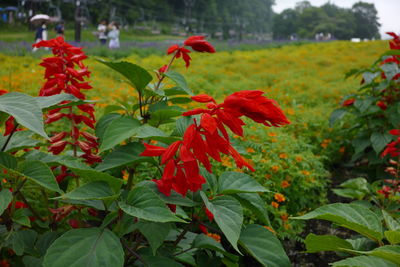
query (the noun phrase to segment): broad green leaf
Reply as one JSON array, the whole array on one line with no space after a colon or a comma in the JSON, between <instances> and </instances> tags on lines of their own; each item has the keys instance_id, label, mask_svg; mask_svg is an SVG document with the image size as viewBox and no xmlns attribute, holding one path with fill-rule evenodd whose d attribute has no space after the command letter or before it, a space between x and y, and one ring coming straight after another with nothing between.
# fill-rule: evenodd
<instances>
[{"instance_id":1,"label":"broad green leaf","mask_svg":"<svg viewBox=\"0 0 400 267\"><path fill-rule=\"evenodd\" d=\"M28 230L21 230L13 233L12 236L12 242L11 240L13 250L15 251L16 255L21 256L25 253L35 253L34 249L35 243L37 236L37 232L34 231L30 229L26 229Z\"/></svg>"},{"instance_id":2,"label":"broad green leaf","mask_svg":"<svg viewBox=\"0 0 400 267\"><path fill-rule=\"evenodd\" d=\"M393 245L400 244L400 232L398 229L397 231L389 230L390 231L385 231L384 234L387 240Z\"/></svg>"},{"instance_id":3,"label":"broad green leaf","mask_svg":"<svg viewBox=\"0 0 400 267\"><path fill-rule=\"evenodd\" d=\"M141 125L139 121L135 119L128 117L122 117L114 120L110 123L105 131L101 140L101 144L100 149L102 151L110 149L132 136L137 132L137 128Z\"/></svg>"},{"instance_id":4,"label":"broad green leaf","mask_svg":"<svg viewBox=\"0 0 400 267\"><path fill-rule=\"evenodd\" d=\"M400 231L400 223L398 222L392 217L384 210L382 210L382 214L385 222L389 230L396 231Z\"/></svg>"},{"instance_id":5,"label":"broad green leaf","mask_svg":"<svg viewBox=\"0 0 400 267\"><path fill-rule=\"evenodd\" d=\"M217 193L219 189L218 188L218 181L216 177L213 173L209 173L205 168L200 168L200 174L206 179L207 183L208 186L212 194L213 194Z\"/></svg>"},{"instance_id":6,"label":"broad green leaf","mask_svg":"<svg viewBox=\"0 0 400 267\"><path fill-rule=\"evenodd\" d=\"M169 71L165 73L165 76L169 77L170 79L174 81L177 86L183 90L183 92L189 95L194 95L192 91L189 88L185 78L180 73L173 71ZM167 90L165 90L165 92L168 96Z\"/></svg>"},{"instance_id":7,"label":"broad green leaf","mask_svg":"<svg viewBox=\"0 0 400 267\"><path fill-rule=\"evenodd\" d=\"M12 216L12 221L17 223L23 226L30 227L31 227L30 221L28 216L27 213L27 209L19 209L15 210Z\"/></svg>"},{"instance_id":8,"label":"broad green leaf","mask_svg":"<svg viewBox=\"0 0 400 267\"><path fill-rule=\"evenodd\" d=\"M120 242L117 236L106 228L85 228L83 229L74 229L67 232L53 242L47 251L43 263L43 267L88 267L109 266L122 267L124 264L124 252Z\"/></svg>"},{"instance_id":9,"label":"broad green leaf","mask_svg":"<svg viewBox=\"0 0 400 267\"><path fill-rule=\"evenodd\" d=\"M353 140L352 141L352 146L353 146L355 150L355 154L357 154L363 152L367 147L371 145L371 142L369 138L357 138Z\"/></svg>"},{"instance_id":10,"label":"broad green leaf","mask_svg":"<svg viewBox=\"0 0 400 267\"><path fill-rule=\"evenodd\" d=\"M45 138L49 138L48 137L44 130L43 117L42 111L35 98L31 96L22 93L12 92L0 96L0 111L7 113L14 117L18 123L38 134Z\"/></svg>"},{"instance_id":11,"label":"broad green leaf","mask_svg":"<svg viewBox=\"0 0 400 267\"><path fill-rule=\"evenodd\" d=\"M366 179L364 178L355 178L347 181L346 181L339 186L343 188L344 189L332 189L333 192L338 195L343 197L350 198L359 199L359 200L363 199L366 194L370 192L369 188L368 187L368 183Z\"/></svg>"},{"instance_id":12,"label":"broad green leaf","mask_svg":"<svg viewBox=\"0 0 400 267\"><path fill-rule=\"evenodd\" d=\"M162 109L152 112L151 115L150 120L147 122L152 126L157 127L160 125L167 123L174 122L173 118L181 115L182 113L181 111L173 109Z\"/></svg>"},{"instance_id":13,"label":"broad green leaf","mask_svg":"<svg viewBox=\"0 0 400 267\"><path fill-rule=\"evenodd\" d=\"M142 257L148 267L183 267L185 266L169 258L161 256L157 256L143 255Z\"/></svg>"},{"instance_id":14,"label":"broad green leaf","mask_svg":"<svg viewBox=\"0 0 400 267\"><path fill-rule=\"evenodd\" d=\"M256 260L264 266L279 267L291 266L289 259L284 250L280 242L275 235L265 228L259 225L252 224L245 227L241 233L239 241L240 245L244 247L248 253L252 255Z\"/></svg>"},{"instance_id":15,"label":"broad green leaf","mask_svg":"<svg viewBox=\"0 0 400 267\"><path fill-rule=\"evenodd\" d=\"M190 98L186 97L176 97L174 98L170 98L169 101L174 104L183 104L192 102L192 100Z\"/></svg>"},{"instance_id":16,"label":"broad green leaf","mask_svg":"<svg viewBox=\"0 0 400 267\"><path fill-rule=\"evenodd\" d=\"M15 169L17 166L17 162L16 158L8 153L2 152L0 152L0 165L1 165L9 169Z\"/></svg>"},{"instance_id":17,"label":"broad green leaf","mask_svg":"<svg viewBox=\"0 0 400 267\"><path fill-rule=\"evenodd\" d=\"M122 116L121 114L115 113L110 113L103 115L97 122L95 127L95 131L96 135L99 139L100 143L102 142L103 137L104 133L108 127L111 122L118 118L121 118Z\"/></svg>"},{"instance_id":18,"label":"broad green leaf","mask_svg":"<svg viewBox=\"0 0 400 267\"><path fill-rule=\"evenodd\" d=\"M200 194L207 208L213 213L215 221L224 234L228 240L237 251L240 252L237 246L243 221L243 213L242 208L238 200L237 200L231 196L219 196L209 201L207 197L201 190Z\"/></svg>"},{"instance_id":19,"label":"broad green leaf","mask_svg":"<svg viewBox=\"0 0 400 267\"><path fill-rule=\"evenodd\" d=\"M2 215L4 211L8 206L11 202L13 197L11 192L6 188L3 188L0 192L0 215Z\"/></svg>"},{"instance_id":20,"label":"broad green leaf","mask_svg":"<svg viewBox=\"0 0 400 267\"><path fill-rule=\"evenodd\" d=\"M268 215L268 211L266 208L266 204L262 198L257 194L259 193L238 193L237 196L242 205L247 208L254 212L260 221L269 226L271 225Z\"/></svg>"},{"instance_id":21,"label":"broad green leaf","mask_svg":"<svg viewBox=\"0 0 400 267\"><path fill-rule=\"evenodd\" d=\"M62 192L58 185L55 177L50 168L44 163L40 161L24 161L19 164L18 168L21 173L27 178L40 185L52 191L61 193Z\"/></svg>"},{"instance_id":22,"label":"broad green leaf","mask_svg":"<svg viewBox=\"0 0 400 267\"><path fill-rule=\"evenodd\" d=\"M327 220L346 228L350 229L376 241L380 241L383 237L382 232L382 226L380 220L376 214L370 210L366 208L356 204L351 204L335 203L333 204L325 205L309 213L299 217L295 217L292 219L300 219L304 220L313 219L320 219Z\"/></svg>"},{"instance_id":23,"label":"broad green leaf","mask_svg":"<svg viewBox=\"0 0 400 267\"><path fill-rule=\"evenodd\" d=\"M13 152L27 148L31 148L37 146L40 142L31 138L34 134L32 131L26 130L28 131L19 131L14 133L10 140L5 149L6 152ZM4 145L6 141L7 137L0 135L0 147L1 149Z\"/></svg>"},{"instance_id":24,"label":"broad green leaf","mask_svg":"<svg viewBox=\"0 0 400 267\"><path fill-rule=\"evenodd\" d=\"M335 236L331 235L316 235L312 233L306 236L305 243L307 251L307 252L312 253L323 251L343 251L343 249L353 249L353 246L347 241Z\"/></svg>"},{"instance_id":25,"label":"broad green leaf","mask_svg":"<svg viewBox=\"0 0 400 267\"><path fill-rule=\"evenodd\" d=\"M332 266L335 267L398 267L398 265L380 258L371 256L356 256L358 257L353 257L349 258L339 261L333 263Z\"/></svg>"},{"instance_id":26,"label":"broad green leaf","mask_svg":"<svg viewBox=\"0 0 400 267\"><path fill-rule=\"evenodd\" d=\"M153 253L153 255L156 255L156 252L158 248L162 245L164 241L171 229L171 225L168 223L160 223L140 220L137 224L137 227L142 234L146 237L147 241L148 241Z\"/></svg>"},{"instance_id":27,"label":"broad green leaf","mask_svg":"<svg viewBox=\"0 0 400 267\"><path fill-rule=\"evenodd\" d=\"M336 121L342 118L347 112L348 111L344 108L340 108L335 110L331 113L329 120L329 124L331 128L332 127Z\"/></svg>"},{"instance_id":28,"label":"broad green leaf","mask_svg":"<svg viewBox=\"0 0 400 267\"><path fill-rule=\"evenodd\" d=\"M367 71L362 74L365 84L369 84L370 83L378 76L379 76L380 73L378 72L371 72Z\"/></svg>"},{"instance_id":29,"label":"broad green leaf","mask_svg":"<svg viewBox=\"0 0 400 267\"><path fill-rule=\"evenodd\" d=\"M58 197L57 198L69 199L78 200L102 200L111 198L116 196L112 191L108 183L104 181L94 181L85 184L65 194Z\"/></svg>"},{"instance_id":30,"label":"broad green leaf","mask_svg":"<svg viewBox=\"0 0 400 267\"><path fill-rule=\"evenodd\" d=\"M43 258L38 258L31 256L27 255L25 256L24 256L22 260L25 267L42 267Z\"/></svg>"},{"instance_id":31,"label":"broad green leaf","mask_svg":"<svg viewBox=\"0 0 400 267\"><path fill-rule=\"evenodd\" d=\"M378 247L371 251L359 251L349 250L350 252L354 252L360 254L368 255L384 259L385 260L398 264L400 263L400 246L390 245L385 245L387 246Z\"/></svg>"},{"instance_id":32,"label":"broad green leaf","mask_svg":"<svg viewBox=\"0 0 400 267\"><path fill-rule=\"evenodd\" d=\"M117 147L111 153L106 156L103 160L95 169L99 171L103 171L118 167L135 163L141 161L151 159L147 157L142 157L138 156L144 151L144 147L141 143L135 142L134 143L130 143L126 145Z\"/></svg>"},{"instance_id":33,"label":"broad green leaf","mask_svg":"<svg viewBox=\"0 0 400 267\"><path fill-rule=\"evenodd\" d=\"M110 175L108 173L100 172L90 168L91 169L81 169L75 168L70 165L66 167L68 167L76 174L80 177L81 181L85 183L97 181L103 181L108 183L111 188L114 192L118 192L121 187L123 183L123 180Z\"/></svg>"},{"instance_id":34,"label":"broad green leaf","mask_svg":"<svg viewBox=\"0 0 400 267\"><path fill-rule=\"evenodd\" d=\"M146 187L135 187L128 195L126 201L121 201L117 203L123 211L132 216L142 219L150 221L159 222L184 222L173 214L170 210L158 196L150 189Z\"/></svg>"},{"instance_id":35,"label":"broad green leaf","mask_svg":"<svg viewBox=\"0 0 400 267\"><path fill-rule=\"evenodd\" d=\"M269 191L262 186L254 179L246 174L237 172L228 171L221 174L218 180L219 193L222 194L248 193L260 192L264 192Z\"/></svg>"},{"instance_id":36,"label":"broad green leaf","mask_svg":"<svg viewBox=\"0 0 400 267\"><path fill-rule=\"evenodd\" d=\"M384 72L387 80L392 80L392 79L395 75L399 73L399 68L397 64L395 63L387 63L385 64L380 66L380 67Z\"/></svg>"},{"instance_id":37,"label":"broad green leaf","mask_svg":"<svg viewBox=\"0 0 400 267\"><path fill-rule=\"evenodd\" d=\"M390 134L387 133L373 132L371 135L370 139L372 144L372 146L376 153L379 154L384 148L392 139Z\"/></svg>"},{"instance_id":38,"label":"broad green leaf","mask_svg":"<svg viewBox=\"0 0 400 267\"><path fill-rule=\"evenodd\" d=\"M61 233L59 232L58 232L49 231L45 232L37 238L37 243L36 241L35 247L42 257L43 256L44 256L47 250L54 241L61 236Z\"/></svg>"},{"instance_id":39,"label":"broad green leaf","mask_svg":"<svg viewBox=\"0 0 400 267\"><path fill-rule=\"evenodd\" d=\"M138 91L142 91L151 81L152 77L146 70L139 66L135 64L128 62L124 61L116 62L109 62L102 60L98 60L98 61L115 70L125 77L133 87L137 89Z\"/></svg>"},{"instance_id":40,"label":"broad green leaf","mask_svg":"<svg viewBox=\"0 0 400 267\"><path fill-rule=\"evenodd\" d=\"M194 248L198 248L214 250L219 252L223 254L223 255L236 262L239 258L239 256L226 252L226 251L221 244L212 238L204 234L198 234L192 243L192 247Z\"/></svg>"},{"instance_id":41,"label":"broad green leaf","mask_svg":"<svg viewBox=\"0 0 400 267\"><path fill-rule=\"evenodd\" d=\"M67 94L63 93L61 94L54 95L50 96L46 96L36 97L35 98L40 108L46 110L50 110L58 107L61 106L65 107L73 105L81 104L85 103L85 102L78 98L70 94ZM71 103L58 105L59 103L64 101L68 101Z\"/></svg>"}]
</instances>

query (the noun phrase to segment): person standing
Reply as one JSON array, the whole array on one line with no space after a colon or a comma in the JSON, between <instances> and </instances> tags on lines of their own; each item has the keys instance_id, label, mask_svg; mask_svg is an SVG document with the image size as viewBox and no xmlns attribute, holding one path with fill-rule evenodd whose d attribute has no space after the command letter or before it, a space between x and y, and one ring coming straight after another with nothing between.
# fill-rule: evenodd
<instances>
[{"instance_id":1,"label":"person standing","mask_svg":"<svg viewBox=\"0 0 400 267\"><path fill-rule=\"evenodd\" d=\"M98 26L97 31L98 29L98 38L101 44L104 45L107 43L107 26L106 26L107 24L105 20L103 20Z\"/></svg>"},{"instance_id":2,"label":"person standing","mask_svg":"<svg viewBox=\"0 0 400 267\"><path fill-rule=\"evenodd\" d=\"M46 22L42 22L41 26L38 27L35 34L35 43L37 43L43 40L47 40L47 35L48 37L47 30ZM38 48L34 47L32 51L34 52L38 50Z\"/></svg>"},{"instance_id":3,"label":"person standing","mask_svg":"<svg viewBox=\"0 0 400 267\"><path fill-rule=\"evenodd\" d=\"M54 29L56 33L57 38L59 36L60 36L64 37L64 33L65 29L64 26L64 22L62 21L56 25Z\"/></svg>"},{"instance_id":4,"label":"person standing","mask_svg":"<svg viewBox=\"0 0 400 267\"><path fill-rule=\"evenodd\" d=\"M119 34L120 32L118 23L114 22L112 22L109 27L109 31L110 30L108 34L108 38L110 39L109 44L109 48L112 49L116 49L120 47L119 36Z\"/></svg>"}]
</instances>

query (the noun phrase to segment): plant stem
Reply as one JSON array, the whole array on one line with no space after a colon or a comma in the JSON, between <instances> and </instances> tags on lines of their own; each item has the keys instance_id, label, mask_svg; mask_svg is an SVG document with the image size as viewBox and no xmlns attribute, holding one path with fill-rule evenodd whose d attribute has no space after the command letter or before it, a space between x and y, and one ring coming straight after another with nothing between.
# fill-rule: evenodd
<instances>
[{"instance_id":1,"label":"plant stem","mask_svg":"<svg viewBox=\"0 0 400 267\"><path fill-rule=\"evenodd\" d=\"M160 86L162 81L163 81L166 76L165 75L161 75L161 77L160 77L158 82L155 88L155 90L158 90ZM165 72L167 72L172 64L174 60L176 57L176 52L173 57L171 59L165 70Z\"/></svg>"},{"instance_id":2,"label":"plant stem","mask_svg":"<svg viewBox=\"0 0 400 267\"><path fill-rule=\"evenodd\" d=\"M19 193L22 188L26 182L27 180L28 179L24 179L18 186L16 190L12 193L14 196Z\"/></svg>"},{"instance_id":3,"label":"plant stem","mask_svg":"<svg viewBox=\"0 0 400 267\"><path fill-rule=\"evenodd\" d=\"M175 256L174 257L182 254L195 248L190 247L192 248L189 248L174 254L171 256Z\"/></svg>"},{"instance_id":4,"label":"plant stem","mask_svg":"<svg viewBox=\"0 0 400 267\"><path fill-rule=\"evenodd\" d=\"M4 152L13 135L19 125L19 124L15 122L15 125L11 132L7 138L7 139L2 148L1 151Z\"/></svg>"},{"instance_id":5,"label":"plant stem","mask_svg":"<svg viewBox=\"0 0 400 267\"><path fill-rule=\"evenodd\" d=\"M140 261L146 266L147 266L147 264L143 259L138 253L135 252L137 251L132 250L123 238L121 240L122 245L127 249L129 253Z\"/></svg>"},{"instance_id":6,"label":"plant stem","mask_svg":"<svg viewBox=\"0 0 400 267\"><path fill-rule=\"evenodd\" d=\"M133 181L135 170L136 169L132 168L128 170L129 174L127 183L126 188L128 190L130 190L132 186L133 182Z\"/></svg>"},{"instance_id":7,"label":"plant stem","mask_svg":"<svg viewBox=\"0 0 400 267\"><path fill-rule=\"evenodd\" d=\"M175 248L184 237L188 231L190 226L192 225L193 221L192 222L188 224L185 228L180 234L174 242L173 245Z\"/></svg>"}]
</instances>

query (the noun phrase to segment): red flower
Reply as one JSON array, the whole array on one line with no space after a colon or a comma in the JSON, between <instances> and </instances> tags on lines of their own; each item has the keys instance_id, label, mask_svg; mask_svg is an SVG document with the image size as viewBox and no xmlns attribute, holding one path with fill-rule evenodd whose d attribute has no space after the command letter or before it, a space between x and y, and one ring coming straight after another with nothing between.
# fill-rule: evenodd
<instances>
[{"instance_id":1,"label":"red flower","mask_svg":"<svg viewBox=\"0 0 400 267\"><path fill-rule=\"evenodd\" d=\"M165 65L163 66L160 68L159 68L158 72L161 73L165 73L167 71L167 67L169 66Z\"/></svg>"},{"instance_id":2,"label":"red flower","mask_svg":"<svg viewBox=\"0 0 400 267\"><path fill-rule=\"evenodd\" d=\"M10 267L11 266L8 260L4 259L3 259L1 260L0 261L0 267Z\"/></svg>"},{"instance_id":3,"label":"red flower","mask_svg":"<svg viewBox=\"0 0 400 267\"><path fill-rule=\"evenodd\" d=\"M354 104L353 103L355 102L355 99L353 98L352 98L345 100L342 104L343 107L349 106Z\"/></svg>"},{"instance_id":4,"label":"red flower","mask_svg":"<svg viewBox=\"0 0 400 267\"><path fill-rule=\"evenodd\" d=\"M381 157L386 157L384 156L389 155L392 157L396 157L400 156L400 148L399 150L400 142L400 130L398 129L393 129L388 132L392 135L397 136L398 136L397 140L394 141L390 143L386 146L384 150L381 154Z\"/></svg>"},{"instance_id":5,"label":"red flower","mask_svg":"<svg viewBox=\"0 0 400 267\"><path fill-rule=\"evenodd\" d=\"M375 104L383 110L386 110L387 109L387 105L382 101L379 101Z\"/></svg>"},{"instance_id":6,"label":"red flower","mask_svg":"<svg viewBox=\"0 0 400 267\"><path fill-rule=\"evenodd\" d=\"M64 141L59 141L55 143L48 147L48 151L53 153L55 155L60 154L65 148L68 143L67 141L63 140Z\"/></svg>"},{"instance_id":7,"label":"red flower","mask_svg":"<svg viewBox=\"0 0 400 267\"><path fill-rule=\"evenodd\" d=\"M382 187L382 189L377 191L377 193L381 194L385 197L383 198L389 198L389 197L391 193L391 189L390 187L385 185L385 186Z\"/></svg>"},{"instance_id":8,"label":"red flower","mask_svg":"<svg viewBox=\"0 0 400 267\"><path fill-rule=\"evenodd\" d=\"M206 37L202 36L192 36L188 38L184 43L185 46L189 46L194 50L198 52L203 52L214 53L216 52L213 46L208 42L203 39Z\"/></svg>"},{"instance_id":9,"label":"red flower","mask_svg":"<svg viewBox=\"0 0 400 267\"><path fill-rule=\"evenodd\" d=\"M214 220L214 214L207 208L205 208L205 212L208 218L211 222Z\"/></svg>"},{"instance_id":10,"label":"red flower","mask_svg":"<svg viewBox=\"0 0 400 267\"><path fill-rule=\"evenodd\" d=\"M215 102L214 98L206 94L199 94L201 95L192 96L191 99L197 102L202 103L214 102L215 104Z\"/></svg>"},{"instance_id":11,"label":"red flower","mask_svg":"<svg viewBox=\"0 0 400 267\"><path fill-rule=\"evenodd\" d=\"M80 222L78 220L74 219L70 219L68 222L68 223L72 228L77 229L75 228L80 228Z\"/></svg>"}]
</instances>

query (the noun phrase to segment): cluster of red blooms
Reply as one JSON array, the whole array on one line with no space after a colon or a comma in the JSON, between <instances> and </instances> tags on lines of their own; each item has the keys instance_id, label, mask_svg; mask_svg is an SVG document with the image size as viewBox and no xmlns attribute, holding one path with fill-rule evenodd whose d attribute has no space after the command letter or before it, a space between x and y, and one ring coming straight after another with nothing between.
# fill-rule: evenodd
<instances>
[{"instance_id":1,"label":"cluster of red blooms","mask_svg":"<svg viewBox=\"0 0 400 267\"><path fill-rule=\"evenodd\" d=\"M380 100L377 101L376 106L383 110L387 109L389 105L398 100L400 96L397 88L387 88L382 91L383 94ZM386 33L394 38L389 42L390 50L400 50L400 36L399 36L392 32ZM391 55L381 62L381 66L387 63L392 63L400 65L400 55ZM342 106L345 107L353 105L356 99L355 98L351 98L346 100L342 104ZM400 79L400 72L394 76L391 80L396 81ZM382 80L387 78L384 72L381 72ZM365 82L362 78L361 85Z\"/></svg>"},{"instance_id":2,"label":"cluster of red blooms","mask_svg":"<svg viewBox=\"0 0 400 267\"><path fill-rule=\"evenodd\" d=\"M389 133L395 136L397 136L397 139L394 141L388 144L380 156L385 157L386 155L390 155L392 157L399 157L400 155L400 130L398 129L392 129L394 130L390 130Z\"/></svg>"},{"instance_id":3,"label":"cluster of red blooms","mask_svg":"<svg viewBox=\"0 0 400 267\"><path fill-rule=\"evenodd\" d=\"M87 58L82 49L71 45L65 42L62 36L57 38L47 41L42 41L33 45L35 47L48 47L52 49L54 56L46 58L39 64L45 68L45 77L46 81L40 91L40 96L50 96L65 93L71 94L80 99L84 100L85 96L81 91L93 88L89 83L85 81L85 77L89 77L90 73L82 61ZM72 129L68 132L64 131L56 134L50 138L51 146L47 149L55 155L62 152L68 144L73 146L75 155L78 146L83 153L81 156L90 164L101 161L100 157L94 154L98 152L97 137L89 133L79 129L78 125L82 123L93 129L95 124L94 109L94 104L83 104L77 106L81 114L74 113L72 107L59 108L49 111L45 123L49 124L57 121L65 117L71 121ZM69 137L73 141L66 141ZM63 171L64 178L66 174L65 170ZM78 140L81 136L84 140ZM68 111L65 114L62 110Z\"/></svg>"},{"instance_id":4,"label":"cluster of red blooms","mask_svg":"<svg viewBox=\"0 0 400 267\"><path fill-rule=\"evenodd\" d=\"M217 161L221 162L220 152L233 158L238 168L246 167L253 171L252 165L245 160L234 148L231 144L229 136L225 127L228 127L235 135L243 136L243 127L245 124L241 118L243 116L247 117L258 123L261 123L267 126L273 126L277 127L288 124L289 122L275 101L264 97L262 91L254 90L235 92L224 99L223 104L217 104L215 100L210 96L204 94L191 97L194 101L207 104L207 109L199 108L183 113L184 116L188 116L201 114L200 122L195 121L185 131L182 141L173 142L168 148L145 144L146 150L140 155L145 156L161 156L161 164L165 166L162 178L161 180L155 180L159 190L164 194L168 196L173 190L182 195L185 196L188 190L194 192L200 189L205 182L205 178L199 174L199 162L210 172L212 172L209 157Z\"/></svg>"}]
</instances>

